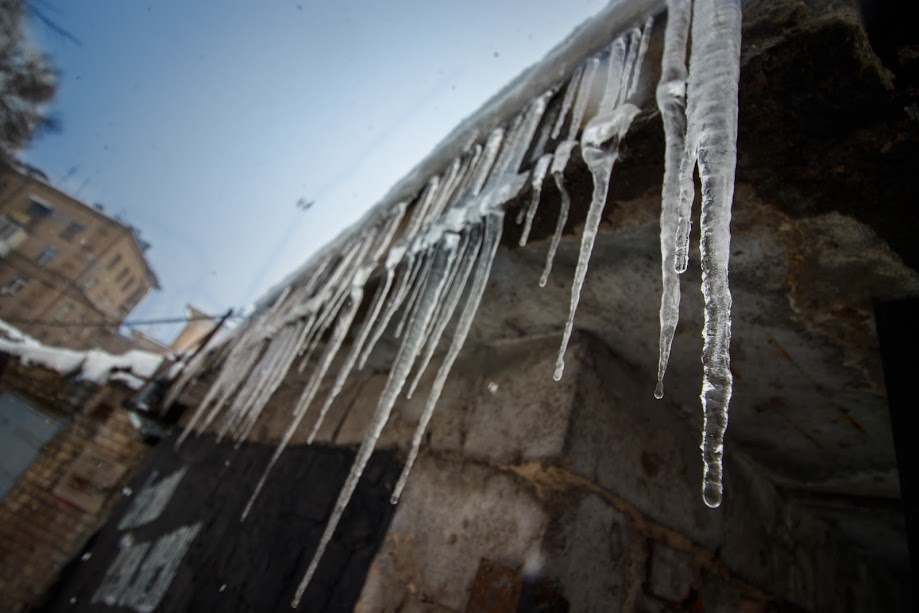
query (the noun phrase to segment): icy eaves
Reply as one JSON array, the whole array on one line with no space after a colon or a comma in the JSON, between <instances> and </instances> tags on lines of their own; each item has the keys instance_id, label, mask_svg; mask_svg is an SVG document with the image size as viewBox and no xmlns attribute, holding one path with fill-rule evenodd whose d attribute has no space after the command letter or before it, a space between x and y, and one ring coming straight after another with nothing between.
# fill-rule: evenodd
<instances>
[{"instance_id":1,"label":"icy eaves","mask_svg":"<svg viewBox=\"0 0 919 613\"><path fill-rule=\"evenodd\" d=\"M283 290L309 274L327 255L340 251L351 237L387 214L389 210L399 202L413 199L424 187L430 177L444 170L455 159L459 158L474 143L484 138L498 127L506 123L535 98L567 79L586 58L601 52L618 36L643 20L648 15L658 14L666 8L666 0L613 0L599 12L579 26L541 60L525 70L449 133L438 146L390 189L385 196L354 224L346 229L256 301L255 308L259 311L271 305Z\"/></svg>"}]
</instances>

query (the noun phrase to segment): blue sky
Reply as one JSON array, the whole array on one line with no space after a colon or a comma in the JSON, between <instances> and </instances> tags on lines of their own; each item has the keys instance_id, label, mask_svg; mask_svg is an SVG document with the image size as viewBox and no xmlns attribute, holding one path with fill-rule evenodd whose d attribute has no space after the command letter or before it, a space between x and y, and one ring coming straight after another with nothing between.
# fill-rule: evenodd
<instances>
[{"instance_id":1,"label":"blue sky","mask_svg":"<svg viewBox=\"0 0 919 613\"><path fill-rule=\"evenodd\" d=\"M35 0L41 11L80 40L79 46L35 23L33 37L54 59L62 75L53 111L63 124L62 133L42 135L22 157L45 171L60 187L140 228L143 238L153 244L148 256L164 288L147 297L130 319L179 316L188 302L214 313L247 306L373 205L466 116L603 6L606 0L560 1L373 2L245 1L154 2ZM173 326L144 329L167 342L176 331ZM294 206L301 197L317 201L307 212Z\"/></svg>"}]
</instances>

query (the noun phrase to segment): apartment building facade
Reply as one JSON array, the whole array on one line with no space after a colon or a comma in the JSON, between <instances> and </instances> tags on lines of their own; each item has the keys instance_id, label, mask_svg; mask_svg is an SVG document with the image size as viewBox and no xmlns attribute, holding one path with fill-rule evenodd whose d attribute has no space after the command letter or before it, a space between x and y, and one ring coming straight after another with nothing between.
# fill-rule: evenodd
<instances>
[{"instance_id":1,"label":"apartment building facade","mask_svg":"<svg viewBox=\"0 0 919 613\"><path fill-rule=\"evenodd\" d=\"M89 206L55 188L39 171L3 163L0 167L0 317L46 344L81 349L99 347L116 353L132 348L133 343L117 331L129 314L159 283L145 256L146 245L133 228L107 215L99 208Z\"/></svg>"}]
</instances>

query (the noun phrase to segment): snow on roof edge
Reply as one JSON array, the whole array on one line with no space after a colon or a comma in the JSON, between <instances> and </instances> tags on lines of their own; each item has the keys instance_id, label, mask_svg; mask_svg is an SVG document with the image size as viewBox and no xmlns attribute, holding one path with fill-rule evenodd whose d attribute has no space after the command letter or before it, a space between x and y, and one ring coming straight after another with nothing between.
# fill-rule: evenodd
<instances>
[{"instance_id":1,"label":"snow on roof edge","mask_svg":"<svg viewBox=\"0 0 919 613\"><path fill-rule=\"evenodd\" d=\"M617 36L650 14L657 14L665 9L667 0L612 0L605 8L583 22L540 60L524 70L488 100L476 111L463 120L426 156L389 190L383 198L356 221L319 249L302 264L265 292L254 304L256 312L268 307L286 287L303 277L325 255L338 249L359 229L374 222L391 206L416 194L430 177L440 171L478 139L506 121L534 98L565 78L589 56L599 51Z\"/></svg>"}]
</instances>

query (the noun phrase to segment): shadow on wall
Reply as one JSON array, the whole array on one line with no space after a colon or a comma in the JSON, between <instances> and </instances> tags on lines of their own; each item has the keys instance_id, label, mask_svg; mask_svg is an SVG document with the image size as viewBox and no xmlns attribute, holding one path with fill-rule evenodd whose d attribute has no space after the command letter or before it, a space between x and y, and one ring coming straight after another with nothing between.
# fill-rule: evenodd
<instances>
[{"instance_id":1,"label":"shadow on wall","mask_svg":"<svg viewBox=\"0 0 919 613\"><path fill-rule=\"evenodd\" d=\"M354 456L353 450L301 446L291 448L282 456L245 523L239 521L240 514L274 448L250 443L235 450L230 443L217 444L211 435L186 441L177 453L170 438L159 449L149 468L125 492L125 501L63 576L42 612L132 611L215 611L254 612L289 610L292 595L319 539ZM360 595L368 569L386 533L394 510L388 499L402 466L390 452L375 453L350 505L318 571L303 600L300 610L351 611Z\"/></svg>"}]
</instances>

